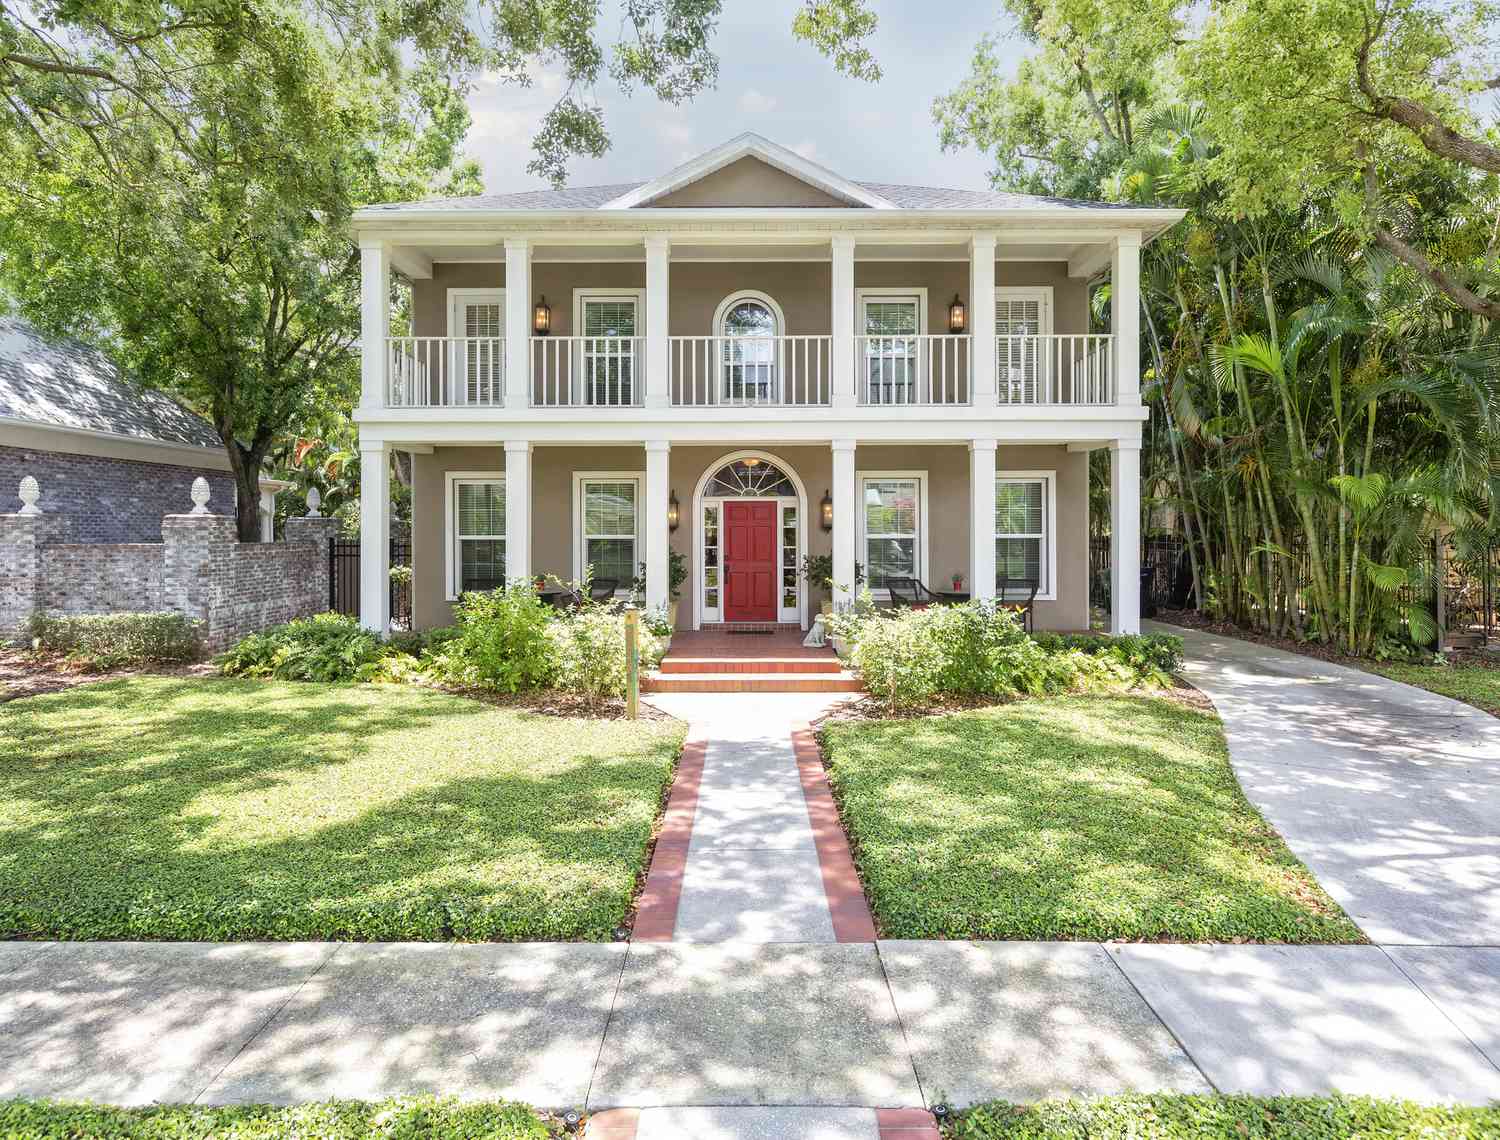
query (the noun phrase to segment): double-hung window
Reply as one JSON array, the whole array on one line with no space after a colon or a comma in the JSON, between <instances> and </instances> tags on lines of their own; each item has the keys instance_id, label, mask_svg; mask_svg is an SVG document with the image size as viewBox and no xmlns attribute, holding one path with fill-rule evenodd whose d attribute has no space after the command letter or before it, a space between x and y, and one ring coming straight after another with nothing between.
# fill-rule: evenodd
<instances>
[{"instance_id":1,"label":"double-hung window","mask_svg":"<svg viewBox=\"0 0 1500 1140\"><path fill-rule=\"evenodd\" d=\"M581 346L582 402L589 405L628 406L637 402L635 390L638 310L638 299L633 296L605 296L580 298L583 340Z\"/></svg>"},{"instance_id":2,"label":"double-hung window","mask_svg":"<svg viewBox=\"0 0 1500 1140\"><path fill-rule=\"evenodd\" d=\"M916 402L918 393L919 349L924 303L923 297L918 293L861 294L864 382L865 386L864 401L871 404L908 404Z\"/></svg>"},{"instance_id":3,"label":"double-hung window","mask_svg":"<svg viewBox=\"0 0 1500 1140\"><path fill-rule=\"evenodd\" d=\"M456 597L468 591L485 591L502 587L505 583L506 523L505 483L503 475L453 475L449 477L450 559L450 595Z\"/></svg>"},{"instance_id":4,"label":"double-hung window","mask_svg":"<svg viewBox=\"0 0 1500 1140\"><path fill-rule=\"evenodd\" d=\"M998 380L997 393L1000 403L1046 403L1053 390L1054 368L1048 340L1052 332L1052 291L1050 287L1002 287L996 289L996 323Z\"/></svg>"},{"instance_id":5,"label":"double-hung window","mask_svg":"<svg viewBox=\"0 0 1500 1140\"><path fill-rule=\"evenodd\" d=\"M580 475L578 479L581 531L579 547L582 552L582 564L579 568L580 577L585 568L591 568L593 579L614 579L620 589L628 589L639 570L638 537L640 482L638 477L629 475L611 476Z\"/></svg>"},{"instance_id":6,"label":"double-hung window","mask_svg":"<svg viewBox=\"0 0 1500 1140\"><path fill-rule=\"evenodd\" d=\"M453 372L449 392L442 398L469 404L498 405L504 403L504 291L490 289L452 289L450 293L449 337L457 338L448 363Z\"/></svg>"},{"instance_id":7,"label":"double-hung window","mask_svg":"<svg viewBox=\"0 0 1500 1140\"><path fill-rule=\"evenodd\" d=\"M1048 595L1052 592L1050 536L1052 504L1050 475L1006 474L996 477L995 519L997 588L1003 584L1008 593L1030 592L1031 583L1036 583L1038 596Z\"/></svg>"},{"instance_id":8,"label":"double-hung window","mask_svg":"<svg viewBox=\"0 0 1500 1140\"><path fill-rule=\"evenodd\" d=\"M889 576L922 578L920 533L921 517L921 476L871 475L860 479L864 561L867 584L871 590L884 590Z\"/></svg>"}]
</instances>

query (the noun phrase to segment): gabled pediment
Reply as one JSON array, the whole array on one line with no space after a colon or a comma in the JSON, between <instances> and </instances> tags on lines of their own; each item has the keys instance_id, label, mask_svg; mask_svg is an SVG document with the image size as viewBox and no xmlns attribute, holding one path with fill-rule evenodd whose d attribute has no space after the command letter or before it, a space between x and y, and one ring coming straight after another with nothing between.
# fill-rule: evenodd
<instances>
[{"instance_id":1,"label":"gabled pediment","mask_svg":"<svg viewBox=\"0 0 1500 1140\"><path fill-rule=\"evenodd\" d=\"M889 201L834 172L758 135L745 134L693 159L661 177L605 204L602 209L659 208L853 208L894 209Z\"/></svg>"}]
</instances>

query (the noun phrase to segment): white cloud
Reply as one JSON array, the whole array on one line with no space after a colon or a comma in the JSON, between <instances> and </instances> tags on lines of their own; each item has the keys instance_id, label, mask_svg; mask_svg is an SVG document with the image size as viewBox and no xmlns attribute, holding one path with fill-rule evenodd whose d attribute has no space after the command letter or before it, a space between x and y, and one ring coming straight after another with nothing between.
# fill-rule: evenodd
<instances>
[{"instance_id":1,"label":"white cloud","mask_svg":"<svg viewBox=\"0 0 1500 1140\"><path fill-rule=\"evenodd\" d=\"M773 96L767 95L755 89L751 88L746 90L740 95L737 106L739 111L743 114L765 114L775 109L777 101Z\"/></svg>"}]
</instances>

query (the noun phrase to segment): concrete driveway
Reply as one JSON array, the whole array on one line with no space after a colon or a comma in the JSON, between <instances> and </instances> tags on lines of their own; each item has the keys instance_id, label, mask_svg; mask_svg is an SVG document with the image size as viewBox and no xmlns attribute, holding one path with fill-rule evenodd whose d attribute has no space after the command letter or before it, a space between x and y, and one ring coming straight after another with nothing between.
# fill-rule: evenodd
<instances>
[{"instance_id":1,"label":"concrete driveway","mask_svg":"<svg viewBox=\"0 0 1500 1140\"><path fill-rule=\"evenodd\" d=\"M1186 646L1186 676L1211 697L1224 721L1233 765L1246 794L1374 942L1389 945L1500 946L1500 720L1456 701L1368 673L1235 639L1146 622L1153 631L1180 634Z\"/></svg>"}]
</instances>

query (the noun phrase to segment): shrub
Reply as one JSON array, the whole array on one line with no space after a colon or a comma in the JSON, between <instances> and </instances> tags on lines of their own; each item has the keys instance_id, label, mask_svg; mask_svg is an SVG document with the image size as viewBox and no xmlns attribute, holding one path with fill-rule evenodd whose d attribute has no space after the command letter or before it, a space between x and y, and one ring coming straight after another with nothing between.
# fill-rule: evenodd
<instances>
[{"instance_id":1,"label":"shrub","mask_svg":"<svg viewBox=\"0 0 1500 1140\"><path fill-rule=\"evenodd\" d=\"M855 638L852 660L861 673L866 688L891 711L903 712L924 707L938 694L946 663L937 645L930 610L911 610L889 617L871 617L854 627Z\"/></svg>"},{"instance_id":2,"label":"shrub","mask_svg":"<svg viewBox=\"0 0 1500 1140\"><path fill-rule=\"evenodd\" d=\"M1031 636L1036 643L1049 652L1078 651L1091 657L1107 657L1144 675L1157 674L1163 679L1180 670L1183 658L1183 643L1179 636L1168 634L1119 635L1038 633Z\"/></svg>"},{"instance_id":3,"label":"shrub","mask_svg":"<svg viewBox=\"0 0 1500 1140\"><path fill-rule=\"evenodd\" d=\"M546 686L557 672L557 655L547 632L554 612L541 600L530 582L515 582L503 589L464 594L457 608L456 633L439 644L431 654L430 669L440 679L463 685L514 692Z\"/></svg>"},{"instance_id":4,"label":"shrub","mask_svg":"<svg viewBox=\"0 0 1500 1140\"><path fill-rule=\"evenodd\" d=\"M553 622L547 631L554 650L556 665L555 683L558 688L581 694L594 704L606 699L623 697L627 680L624 614L606 606L587 605ZM641 671L651 668L661 656L661 642L645 622L637 631Z\"/></svg>"},{"instance_id":5,"label":"shrub","mask_svg":"<svg viewBox=\"0 0 1500 1140\"><path fill-rule=\"evenodd\" d=\"M283 680L330 682L363 680L377 668L386 651L384 644L376 635L361 628L353 616L329 612L297 620L248 636L214 659L223 675L272 678Z\"/></svg>"},{"instance_id":6,"label":"shrub","mask_svg":"<svg viewBox=\"0 0 1500 1140\"><path fill-rule=\"evenodd\" d=\"M39 648L67 654L75 660L95 668L112 668L129 665L194 660L200 653L199 624L179 614L163 612L146 612L97 615L68 615L34 614L31 623L31 634Z\"/></svg>"}]
</instances>

